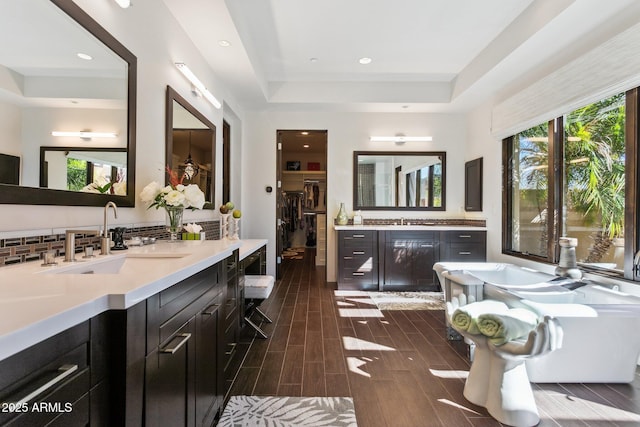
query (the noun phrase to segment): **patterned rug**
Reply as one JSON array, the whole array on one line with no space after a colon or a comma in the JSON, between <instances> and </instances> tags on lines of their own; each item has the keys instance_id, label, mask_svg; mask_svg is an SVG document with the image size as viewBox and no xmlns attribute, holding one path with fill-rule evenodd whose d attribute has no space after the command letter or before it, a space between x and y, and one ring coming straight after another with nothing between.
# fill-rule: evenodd
<instances>
[{"instance_id":1,"label":"patterned rug","mask_svg":"<svg viewBox=\"0 0 640 427\"><path fill-rule=\"evenodd\" d=\"M444 298L442 292L368 292L369 295L380 310L445 310L445 305Z\"/></svg>"},{"instance_id":2,"label":"patterned rug","mask_svg":"<svg viewBox=\"0 0 640 427\"><path fill-rule=\"evenodd\" d=\"M351 398L343 397L284 397L262 396L232 396L227 404L217 426L222 427L307 427L333 426L356 427L355 409Z\"/></svg>"},{"instance_id":3,"label":"patterned rug","mask_svg":"<svg viewBox=\"0 0 640 427\"><path fill-rule=\"evenodd\" d=\"M290 248L283 250L282 255L283 259L302 259L304 258L305 248L303 247L301 248Z\"/></svg>"}]
</instances>

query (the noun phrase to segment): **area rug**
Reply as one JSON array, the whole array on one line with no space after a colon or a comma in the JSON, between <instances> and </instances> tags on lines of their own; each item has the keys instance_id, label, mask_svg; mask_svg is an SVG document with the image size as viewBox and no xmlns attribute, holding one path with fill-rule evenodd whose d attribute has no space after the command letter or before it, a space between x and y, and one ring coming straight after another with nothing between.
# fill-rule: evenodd
<instances>
[{"instance_id":1,"label":"area rug","mask_svg":"<svg viewBox=\"0 0 640 427\"><path fill-rule=\"evenodd\" d=\"M444 298L442 292L368 292L369 296L380 310L445 310L445 305Z\"/></svg>"},{"instance_id":2,"label":"area rug","mask_svg":"<svg viewBox=\"0 0 640 427\"><path fill-rule=\"evenodd\" d=\"M286 397L264 396L231 396L217 425L221 427L316 427L324 426L351 427L357 427L354 406L352 398L342 397Z\"/></svg>"},{"instance_id":3,"label":"area rug","mask_svg":"<svg viewBox=\"0 0 640 427\"><path fill-rule=\"evenodd\" d=\"M305 248L288 248L283 251L282 255L284 259L302 259L304 258Z\"/></svg>"}]
</instances>

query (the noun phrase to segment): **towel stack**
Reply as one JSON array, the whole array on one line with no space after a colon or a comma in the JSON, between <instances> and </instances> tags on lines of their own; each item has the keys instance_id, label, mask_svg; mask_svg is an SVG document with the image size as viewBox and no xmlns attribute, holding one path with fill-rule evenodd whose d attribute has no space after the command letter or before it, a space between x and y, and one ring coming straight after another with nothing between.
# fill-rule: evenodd
<instances>
[{"instance_id":1,"label":"towel stack","mask_svg":"<svg viewBox=\"0 0 640 427\"><path fill-rule=\"evenodd\" d=\"M458 307L451 316L451 322L456 329L473 334L483 334L495 345L501 345L511 340L526 336L535 328L538 322L538 317L536 313L522 308L510 308L502 302L490 300L485 300Z\"/></svg>"}]
</instances>

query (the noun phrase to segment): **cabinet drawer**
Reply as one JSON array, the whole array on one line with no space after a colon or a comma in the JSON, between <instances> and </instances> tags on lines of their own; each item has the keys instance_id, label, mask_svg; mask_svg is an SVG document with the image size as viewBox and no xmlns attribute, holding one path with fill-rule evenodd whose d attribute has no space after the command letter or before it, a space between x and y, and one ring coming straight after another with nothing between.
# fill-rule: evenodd
<instances>
[{"instance_id":1,"label":"cabinet drawer","mask_svg":"<svg viewBox=\"0 0 640 427\"><path fill-rule=\"evenodd\" d=\"M459 243L468 242L481 243L485 241L486 235L486 231L446 231L446 241L453 243Z\"/></svg>"},{"instance_id":2,"label":"cabinet drawer","mask_svg":"<svg viewBox=\"0 0 640 427\"><path fill-rule=\"evenodd\" d=\"M147 330L147 354L155 349L162 343L177 333L175 332L186 323L207 304L206 303L222 293L220 286L209 286L208 290L199 298L191 304L185 307L171 318L159 325L149 324Z\"/></svg>"},{"instance_id":3,"label":"cabinet drawer","mask_svg":"<svg viewBox=\"0 0 640 427\"><path fill-rule=\"evenodd\" d=\"M342 279L346 281L371 282L373 281L374 277L374 271L370 270L368 271L364 271L360 269L356 268L344 268L342 274Z\"/></svg>"},{"instance_id":4,"label":"cabinet drawer","mask_svg":"<svg viewBox=\"0 0 640 427\"><path fill-rule=\"evenodd\" d=\"M374 257L374 247L349 247L341 251L341 256L344 261L347 262L354 259L365 260Z\"/></svg>"},{"instance_id":5,"label":"cabinet drawer","mask_svg":"<svg viewBox=\"0 0 640 427\"><path fill-rule=\"evenodd\" d=\"M466 261L473 262L480 262L486 260L486 251L484 243L470 243L450 243L449 253L446 261L451 261L462 262Z\"/></svg>"},{"instance_id":6,"label":"cabinet drawer","mask_svg":"<svg viewBox=\"0 0 640 427\"><path fill-rule=\"evenodd\" d=\"M12 413L1 411L0 416L0 425L46 425L62 413L70 412L76 409L72 402L75 402L88 393L90 386L90 372L87 362L88 348L85 344L63 355L17 384L8 390L4 390L0 396L0 402L13 403L26 410ZM84 424L70 424L74 425L87 425L89 413L87 409L84 415L80 413L82 408L78 407L80 419L85 420ZM33 410L34 406L45 408L41 411Z\"/></svg>"},{"instance_id":7,"label":"cabinet drawer","mask_svg":"<svg viewBox=\"0 0 640 427\"><path fill-rule=\"evenodd\" d=\"M376 232L374 231L368 231L341 231L340 237L345 247L360 247L371 246L375 242Z\"/></svg>"}]
</instances>

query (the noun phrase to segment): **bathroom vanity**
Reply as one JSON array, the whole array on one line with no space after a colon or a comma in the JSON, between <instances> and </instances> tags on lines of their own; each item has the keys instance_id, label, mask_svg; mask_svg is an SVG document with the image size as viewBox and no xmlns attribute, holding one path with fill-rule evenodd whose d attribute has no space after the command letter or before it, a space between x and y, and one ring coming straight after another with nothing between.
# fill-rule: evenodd
<instances>
[{"instance_id":1,"label":"bathroom vanity","mask_svg":"<svg viewBox=\"0 0 640 427\"><path fill-rule=\"evenodd\" d=\"M34 263L4 268L0 294L0 400L7 408L0 413L0 425L17 422L21 425L119 425L128 426L211 425L222 406L226 387L225 374L233 358L231 338L237 337L242 318L239 260L239 248L247 256L265 246L264 240L249 241L190 241L174 244L162 243L128 250L126 254L108 255L90 261L46 267ZM36 411L43 402L47 402L44 411Z\"/></svg>"},{"instance_id":2,"label":"bathroom vanity","mask_svg":"<svg viewBox=\"0 0 640 427\"><path fill-rule=\"evenodd\" d=\"M440 285L432 266L439 261L464 262L481 262L486 260L486 230L482 227L426 225L372 225L354 226L334 226L338 233L338 245L337 280L339 289L349 289L391 291L437 291Z\"/></svg>"}]
</instances>

